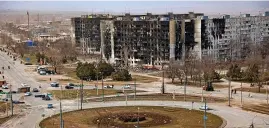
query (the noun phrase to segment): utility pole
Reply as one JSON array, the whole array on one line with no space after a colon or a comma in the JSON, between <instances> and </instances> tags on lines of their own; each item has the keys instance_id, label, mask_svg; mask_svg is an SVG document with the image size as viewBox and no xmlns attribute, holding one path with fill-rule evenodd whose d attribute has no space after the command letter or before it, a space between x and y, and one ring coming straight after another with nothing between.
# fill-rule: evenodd
<instances>
[{"instance_id":1,"label":"utility pole","mask_svg":"<svg viewBox=\"0 0 269 128\"><path fill-rule=\"evenodd\" d=\"M266 99L268 105L268 85L266 85Z\"/></svg>"},{"instance_id":2,"label":"utility pole","mask_svg":"<svg viewBox=\"0 0 269 128\"><path fill-rule=\"evenodd\" d=\"M242 80L241 82L241 86L240 84L241 92L241 107L243 107L243 103L242 94Z\"/></svg>"},{"instance_id":3,"label":"utility pole","mask_svg":"<svg viewBox=\"0 0 269 128\"><path fill-rule=\"evenodd\" d=\"M81 80L82 84L80 87L80 91L81 101L81 111L82 109L83 97L83 79Z\"/></svg>"},{"instance_id":4,"label":"utility pole","mask_svg":"<svg viewBox=\"0 0 269 128\"><path fill-rule=\"evenodd\" d=\"M134 78L135 91L134 99L136 100L136 78Z\"/></svg>"},{"instance_id":5,"label":"utility pole","mask_svg":"<svg viewBox=\"0 0 269 128\"><path fill-rule=\"evenodd\" d=\"M96 72L97 78L96 90L97 96L98 94L98 72L99 74L98 67L98 63L97 66L97 74Z\"/></svg>"},{"instance_id":6,"label":"utility pole","mask_svg":"<svg viewBox=\"0 0 269 128\"><path fill-rule=\"evenodd\" d=\"M205 101L204 112L204 128L206 128L206 122L207 118L206 113L207 105L206 107L207 103L206 105L206 99L203 101Z\"/></svg>"},{"instance_id":7,"label":"utility pole","mask_svg":"<svg viewBox=\"0 0 269 128\"><path fill-rule=\"evenodd\" d=\"M164 67L164 63L162 63L162 94L166 93L165 92L164 83L164 69L163 69Z\"/></svg>"},{"instance_id":8,"label":"utility pole","mask_svg":"<svg viewBox=\"0 0 269 128\"><path fill-rule=\"evenodd\" d=\"M139 108L138 106L138 110L137 123L137 128L139 128Z\"/></svg>"},{"instance_id":9,"label":"utility pole","mask_svg":"<svg viewBox=\"0 0 269 128\"><path fill-rule=\"evenodd\" d=\"M185 76L184 87L184 101L186 101L186 88L187 80L187 76L185 72Z\"/></svg>"},{"instance_id":10,"label":"utility pole","mask_svg":"<svg viewBox=\"0 0 269 128\"><path fill-rule=\"evenodd\" d=\"M12 85L10 85L10 95L11 107L11 116L13 116L13 105L12 92Z\"/></svg>"},{"instance_id":11,"label":"utility pole","mask_svg":"<svg viewBox=\"0 0 269 128\"><path fill-rule=\"evenodd\" d=\"M62 96L62 84L61 87L61 92L60 105L60 128L63 128L63 123L62 110L62 106L61 102Z\"/></svg>"},{"instance_id":12,"label":"utility pole","mask_svg":"<svg viewBox=\"0 0 269 128\"><path fill-rule=\"evenodd\" d=\"M104 90L103 77L103 72L102 74L102 100L104 103Z\"/></svg>"},{"instance_id":13,"label":"utility pole","mask_svg":"<svg viewBox=\"0 0 269 128\"><path fill-rule=\"evenodd\" d=\"M29 20L29 12L27 10L28 22L28 39L30 39L30 33Z\"/></svg>"},{"instance_id":14,"label":"utility pole","mask_svg":"<svg viewBox=\"0 0 269 128\"><path fill-rule=\"evenodd\" d=\"M228 93L228 106L230 106L230 94L231 82L231 78L229 76L228 80L229 78L229 82Z\"/></svg>"},{"instance_id":15,"label":"utility pole","mask_svg":"<svg viewBox=\"0 0 269 128\"><path fill-rule=\"evenodd\" d=\"M77 87L77 105L79 111L79 89Z\"/></svg>"}]
</instances>

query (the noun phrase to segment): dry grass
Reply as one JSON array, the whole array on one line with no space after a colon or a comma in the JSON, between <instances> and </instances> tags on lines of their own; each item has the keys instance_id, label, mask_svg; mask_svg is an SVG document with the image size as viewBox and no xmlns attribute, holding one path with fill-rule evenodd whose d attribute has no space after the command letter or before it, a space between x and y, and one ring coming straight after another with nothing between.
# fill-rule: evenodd
<instances>
[{"instance_id":1,"label":"dry grass","mask_svg":"<svg viewBox=\"0 0 269 128\"><path fill-rule=\"evenodd\" d=\"M269 115L269 105L267 104L260 104L256 105L253 104L249 105L244 105L242 109L248 111L257 112L258 113L265 114Z\"/></svg>"},{"instance_id":2,"label":"dry grass","mask_svg":"<svg viewBox=\"0 0 269 128\"><path fill-rule=\"evenodd\" d=\"M175 99L173 99L173 94L169 93L167 94L158 94L142 95L138 95L136 96L136 100L154 101L184 101L184 95L182 94L175 94ZM217 103L226 102L227 100L222 98L210 97L204 97L206 98L208 103ZM186 95L186 101L202 102L201 101L202 98L199 96L190 95ZM117 97L109 97L105 98L105 101L125 101L125 96L121 96ZM100 100L99 98L95 99L90 99L89 101L93 102L97 101L101 101ZM135 100L133 95L130 95L128 100Z\"/></svg>"},{"instance_id":3,"label":"dry grass","mask_svg":"<svg viewBox=\"0 0 269 128\"><path fill-rule=\"evenodd\" d=\"M182 108L165 107L151 106L139 106L139 111L145 113L158 113L158 114L170 117L172 119L170 123L168 124L161 125L157 126L151 126L147 128L192 128L203 127L203 113L202 111L190 110ZM99 127L94 122L94 120L98 117L103 116L109 114L118 113L133 112L137 112L137 107L128 107L122 106L120 107L98 108L89 109L71 112L65 113L63 115L63 119L65 122L65 128L80 128ZM40 124L41 128L57 128L60 126L59 121L59 115L55 115L42 121ZM222 125L223 122L221 118L215 115L208 113L207 116L208 116L207 125L208 128L216 128ZM104 121L103 125L107 125L103 127L112 127L112 126L108 124L113 124L111 123L105 123ZM137 122L135 122L128 126L127 128L133 128L135 123ZM144 125L142 124L146 122L141 121L140 124L143 128L148 126L142 126Z\"/></svg>"},{"instance_id":4,"label":"dry grass","mask_svg":"<svg viewBox=\"0 0 269 128\"><path fill-rule=\"evenodd\" d=\"M80 90L74 89L70 90L63 90L62 97L64 99L74 99L80 96ZM94 96L102 96L102 89L98 89L98 95L97 95L97 91L93 89L84 89L83 96L84 94L84 98L90 97ZM122 93L122 90L106 89L104 89L104 95L114 95ZM52 93L58 100L61 96L61 90L52 90L48 92ZM133 90L124 90L128 93L133 93ZM143 92L139 90L138 90L137 92Z\"/></svg>"},{"instance_id":5,"label":"dry grass","mask_svg":"<svg viewBox=\"0 0 269 128\"><path fill-rule=\"evenodd\" d=\"M0 125L4 123L10 119L14 117L15 116L10 116L6 117L0 118Z\"/></svg>"},{"instance_id":6,"label":"dry grass","mask_svg":"<svg viewBox=\"0 0 269 128\"><path fill-rule=\"evenodd\" d=\"M158 72L154 73L148 73L148 75L159 77L162 77L163 75L163 73L161 72ZM168 78L168 75L165 71L164 73L164 77L167 78Z\"/></svg>"},{"instance_id":7,"label":"dry grass","mask_svg":"<svg viewBox=\"0 0 269 128\"><path fill-rule=\"evenodd\" d=\"M160 80L159 79L154 77L141 76L137 75L132 75L133 81L135 79L137 82L146 83L156 82Z\"/></svg>"},{"instance_id":8,"label":"dry grass","mask_svg":"<svg viewBox=\"0 0 269 128\"><path fill-rule=\"evenodd\" d=\"M212 83L213 87L216 89L224 88L228 88L228 85L224 85L217 83ZM200 83L198 82L194 83L196 82L190 82L190 80L187 84L187 86L193 87L197 87L201 88L200 85ZM185 85L184 84L184 80L182 85L181 82L177 81L173 82L175 83L170 82L166 82L169 84L173 84L179 86ZM203 87L205 84L204 82L201 83Z\"/></svg>"},{"instance_id":9,"label":"dry grass","mask_svg":"<svg viewBox=\"0 0 269 128\"><path fill-rule=\"evenodd\" d=\"M248 87L250 88L243 87L242 90L244 92L258 93L266 94L266 88L261 88L260 91L260 93L258 87ZM241 88L235 88L238 92L241 91ZM269 94L269 89L268 92Z\"/></svg>"},{"instance_id":10,"label":"dry grass","mask_svg":"<svg viewBox=\"0 0 269 128\"><path fill-rule=\"evenodd\" d=\"M23 61L27 62L26 59L26 58L30 58L30 61L29 62L33 64L36 64L37 62L36 56L33 54L25 54L23 58Z\"/></svg>"},{"instance_id":11,"label":"dry grass","mask_svg":"<svg viewBox=\"0 0 269 128\"><path fill-rule=\"evenodd\" d=\"M3 102L1 100L0 105L0 111L1 113L5 113L6 112L6 108L7 106L9 110L10 108L10 103L8 102L9 103Z\"/></svg>"},{"instance_id":12,"label":"dry grass","mask_svg":"<svg viewBox=\"0 0 269 128\"><path fill-rule=\"evenodd\" d=\"M105 82L109 82L109 84L119 84L121 85L128 84L128 82L131 83L129 82L134 82L133 80L136 79L137 82L144 83L149 83L159 81L159 79L158 78L143 76L136 75L132 75L133 81L115 81L109 80ZM78 82L79 80L79 79L76 75L76 69L74 68L65 68L64 67L63 72L66 76L73 78L68 80L70 81L68 82ZM95 81L90 81L92 82L88 82L91 83L95 83Z\"/></svg>"}]
</instances>

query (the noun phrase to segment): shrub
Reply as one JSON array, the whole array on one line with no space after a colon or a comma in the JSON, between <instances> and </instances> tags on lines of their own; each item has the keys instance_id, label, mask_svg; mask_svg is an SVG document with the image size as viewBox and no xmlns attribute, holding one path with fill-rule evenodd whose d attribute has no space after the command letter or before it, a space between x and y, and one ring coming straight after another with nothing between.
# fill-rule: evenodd
<instances>
[{"instance_id":1,"label":"shrub","mask_svg":"<svg viewBox=\"0 0 269 128\"><path fill-rule=\"evenodd\" d=\"M124 70L120 70L112 74L112 79L118 81L128 81L132 80L131 74L129 74L128 70L122 69Z\"/></svg>"}]
</instances>

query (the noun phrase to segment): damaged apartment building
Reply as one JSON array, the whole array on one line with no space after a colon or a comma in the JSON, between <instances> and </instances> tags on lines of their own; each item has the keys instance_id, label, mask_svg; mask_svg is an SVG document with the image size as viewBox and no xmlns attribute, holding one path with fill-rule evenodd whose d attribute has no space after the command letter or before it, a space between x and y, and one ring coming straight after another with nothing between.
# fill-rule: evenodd
<instances>
[{"instance_id":1,"label":"damaged apartment building","mask_svg":"<svg viewBox=\"0 0 269 128\"><path fill-rule=\"evenodd\" d=\"M205 24L206 28L206 31L208 39L208 45L202 49L202 56L205 57L211 56L215 61L221 61L238 60L246 58L246 48L251 44L259 44L268 39L269 35L269 12L265 12L265 14L257 16L250 16L250 14L243 14L238 17L232 17L229 15L225 15L220 18L207 19Z\"/></svg>"},{"instance_id":2,"label":"damaged apartment building","mask_svg":"<svg viewBox=\"0 0 269 128\"><path fill-rule=\"evenodd\" d=\"M186 53L194 53L199 58L201 58L202 52L202 47L206 47L208 40L207 34L204 34L206 29L206 21L202 18L204 17L202 13L195 13L191 12L187 14L175 14L171 13L158 15L149 13L142 15L132 15L128 13L124 15L89 15L76 18L72 18L72 23L76 46L81 47L81 52L85 54L97 53L101 54L103 60L105 60L110 63L117 64L123 66L135 66L139 65L158 66L162 65L162 63L167 63L171 61L179 61L184 59Z\"/></svg>"}]
</instances>

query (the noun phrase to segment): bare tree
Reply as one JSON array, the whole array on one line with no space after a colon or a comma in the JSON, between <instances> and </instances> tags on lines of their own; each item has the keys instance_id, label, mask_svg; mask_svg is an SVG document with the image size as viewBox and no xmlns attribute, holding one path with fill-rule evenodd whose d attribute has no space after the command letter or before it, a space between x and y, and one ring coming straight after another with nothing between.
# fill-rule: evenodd
<instances>
[{"instance_id":1,"label":"bare tree","mask_svg":"<svg viewBox=\"0 0 269 128\"><path fill-rule=\"evenodd\" d=\"M176 78L180 78L182 83L183 76L182 78L183 74L182 65L181 67L179 62L170 62L170 63L167 69L166 68L166 72L168 76L172 81L173 84L175 79Z\"/></svg>"},{"instance_id":2,"label":"bare tree","mask_svg":"<svg viewBox=\"0 0 269 128\"><path fill-rule=\"evenodd\" d=\"M25 44L23 43L18 43L15 45L15 49L16 53L17 53L23 58L27 51L27 48Z\"/></svg>"}]
</instances>

